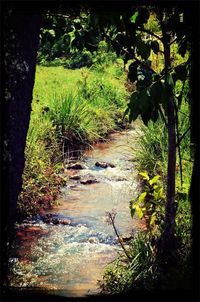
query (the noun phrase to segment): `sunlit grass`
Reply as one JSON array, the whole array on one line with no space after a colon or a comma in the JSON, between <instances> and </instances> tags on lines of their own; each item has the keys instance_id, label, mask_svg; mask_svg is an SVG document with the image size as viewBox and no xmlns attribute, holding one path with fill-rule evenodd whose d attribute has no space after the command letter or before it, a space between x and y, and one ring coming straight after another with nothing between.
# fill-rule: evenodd
<instances>
[{"instance_id":1,"label":"sunlit grass","mask_svg":"<svg viewBox=\"0 0 200 302\"><path fill-rule=\"evenodd\" d=\"M106 65L103 68L104 72L94 69L84 68L71 70L67 69L62 66L52 67L37 66L33 97L31 119L27 138L25 155L26 159L26 163L23 178L23 190L19 198L18 207L21 213L32 213L37 212L39 208L46 206L45 200L48 200L47 205L52 201L58 191L59 182L54 172L60 168L68 153L68 148L75 148L80 146L87 146L98 140L106 137L111 129L116 128L116 121L122 117L122 113L126 106L126 101L127 93L124 85L125 77L119 64L114 64L110 67ZM51 177L51 186L48 178L45 173L50 173Z\"/></svg>"}]
</instances>

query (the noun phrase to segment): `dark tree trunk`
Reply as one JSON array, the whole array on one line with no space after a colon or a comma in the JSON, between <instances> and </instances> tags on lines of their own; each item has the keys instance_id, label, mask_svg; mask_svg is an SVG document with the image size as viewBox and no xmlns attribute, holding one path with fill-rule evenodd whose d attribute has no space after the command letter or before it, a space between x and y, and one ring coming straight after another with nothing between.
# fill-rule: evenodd
<instances>
[{"instance_id":1,"label":"dark tree trunk","mask_svg":"<svg viewBox=\"0 0 200 302\"><path fill-rule=\"evenodd\" d=\"M174 245L175 225L176 208L175 205L175 181L176 159L176 144L175 121L175 112L174 108L173 99L170 97L168 101L168 158L167 181L167 196L165 212L165 221L164 228L163 237L165 244L165 248L168 254L169 253L171 248L172 250Z\"/></svg>"},{"instance_id":2,"label":"dark tree trunk","mask_svg":"<svg viewBox=\"0 0 200 302\"><path fill-rule=\"evenodd\" d=\"M2 173L3 187L3 192L2 217L4 221L2 229L4 238L3 255L7 257L7 246L6 241L12 242L12 235L13 227L16 217L16 208L18 196L21 190L22 184L22 175L25 161L24 154L27 133L29 124L31 108L32 94L34 83L37 51L39 39L39 33L41 16L34 12L31 7L26 9L19 8L7 7L4 11L4 61L4 69L5 80L4 85L5 91L4 100L2 108L3 128L2 142L3 144L3 169ZM5 280L6 274L6 261L4 261L3 271Z\"/></svg>"},{"instance_id":3,"label":"dark tree trunk","mask_svg":"<svg viewBox=\"0 0 200 302\"><path fill-rule=\"evenodd\" d=\"M175 259L176 248L175 235L175 219L176 215L175 198L175 184L176 162L176 119L174 103L172 88L169 87L169 71L171 67L170 48L170 35L166 31L164 23L161 15L161 26L163 38L164 55L165 71L165 84L168 89L167 117L168 121L168 156L167 179L167 197L165 209L165 215L164 228L160 243L160 249L159 253L161 253L163 263L168 265L173 263L172 259Z\"/></svg>"}]
</instances>

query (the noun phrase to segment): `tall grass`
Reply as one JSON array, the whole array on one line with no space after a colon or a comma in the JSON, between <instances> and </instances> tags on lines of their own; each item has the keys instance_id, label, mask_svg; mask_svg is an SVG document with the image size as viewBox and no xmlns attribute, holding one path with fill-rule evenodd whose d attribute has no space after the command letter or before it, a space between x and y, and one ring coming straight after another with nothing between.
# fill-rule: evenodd
<instances>
[{"instance_id":1,"label":"tall grass","mask_svg":"<svg viewBox=\"0 0 200 302\"><path fill-rule=\"evenodd\" d=\"M162 173L166 170L167 164L167 130L163 122L159 119L156 123L149 122L148 127L141 125L142 134L139 140L139 144L140 148L139 148L137 156L139 163L139 170L147 170L151 176Z\"/></svg>"},{"instance_id":2,"label":"tall grass","mask_svg":"<svg viewBox=\"0 0 200 302\"><path fill-rule=\"evenodd\" d=\"M122 117L122 113L125 107L127 93L124 84L125 77L118 78L113 76L110 70L107 72L109 64L105 66L103 74L94 69L82 68L81 69L69 70L62 66L52 67L37 66L36 73L36 77L33 95L32 111L25 152L26 162L23 177L23 189L18 201L18 209L21 214L29 214L36 213L39 209L49 207L59 192L59 185L66 181L58 177L55 172L59 172L63 165L63 161L68 154L71 147L79 149L79 146L87 146L98 140L106 137L109 131L117 127L116 122ZM115 72L115 64L112 64L112 72ZM120 68L118 63L116 67L118 74Z\"/></svg>"},{"instance_id":3,"label":"tall grass","mask_svg":"<svg viewBox=\"0 0 200 302\"><path fill-rule=\"evenodd\" d=\"M92 112L86 101L82 98L80 94L74 94L70 92L66 95L63 91L63 93L57 96L55 94L52 98L50 104L49 102L50 109L47 114L52 122L56 127L57 134L58 138L62 140L66 140L69 142L75 140L75 141L84 143L93 141L99 137L98 130L98 125Z\"/></svg>"}]
</instances>

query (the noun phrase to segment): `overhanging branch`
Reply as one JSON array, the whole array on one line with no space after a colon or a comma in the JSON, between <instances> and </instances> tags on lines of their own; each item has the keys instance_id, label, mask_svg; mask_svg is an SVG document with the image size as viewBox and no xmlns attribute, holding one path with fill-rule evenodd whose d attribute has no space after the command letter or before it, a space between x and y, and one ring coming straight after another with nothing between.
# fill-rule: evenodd
<instances>
[{"instance_id":1,"label":"overhanging branch","mask_svg":"<svg viewBox=\"0 0 200 302\"><path fill-rule=\"evenodd\" d=\"M138 27L137 31L138 30L142 32L146 33L153 36L157 39L161 41L162 41L162 37L161 37L149 30L139 27Z\"/></svg>"},{"instance_id":2,"label":"overhanging branch","mask_svg":"<svg viewBox=\"0 0 200 302\"><path fill-rule=\"evenodd\" d=\"M189 131L191 128L191 126L188 127L188 128L179 139L179 140L176 145L176 146L181 143L181 142L186 135Z\"/></svg>"}]
</instances>

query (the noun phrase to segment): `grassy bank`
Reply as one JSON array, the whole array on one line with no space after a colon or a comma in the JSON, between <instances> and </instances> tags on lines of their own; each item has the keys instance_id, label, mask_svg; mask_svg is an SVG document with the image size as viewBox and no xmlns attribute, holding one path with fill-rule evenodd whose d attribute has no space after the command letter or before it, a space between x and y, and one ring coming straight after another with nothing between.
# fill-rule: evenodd
<instances>
[{"instance_id":1,"label":"grassy bank","mask_svg":"<svg viewBox=\"0 0 200 302\"><path fill-rule=\"evenodd\" d=\"M50 206L54 201L59 191L59 187L67 180L62 179L56 175L62 168L65 159L70 156L70 152L77 149L83 149L98 140L105 139L111 130L118 129L122 124L122 118L126 105L127 92L124 85L125 81L125 76L123 72L123 65L120 60L116 60L114 64L94 64L91 68L71 69L67 69L62 66L51 67L37 66L35 83L33 95L32 111L25 152L26 160L25 170L23 176L23 190L19 198L18 207L20 215L33 214Z\"/></svg>"}]
</instances>

